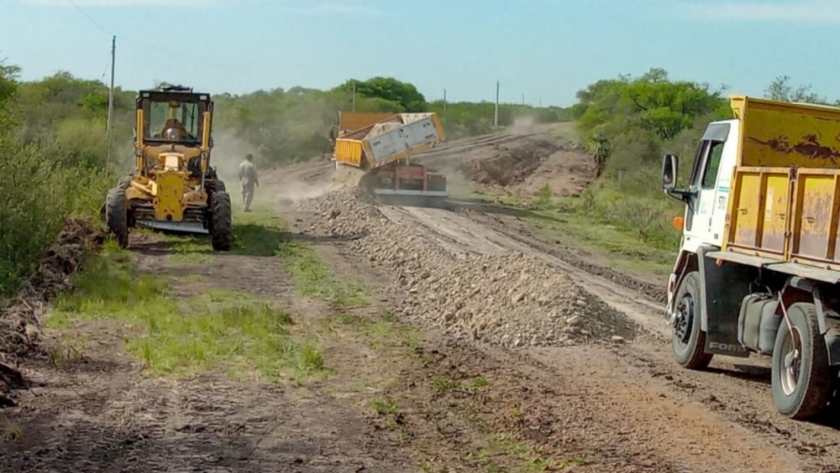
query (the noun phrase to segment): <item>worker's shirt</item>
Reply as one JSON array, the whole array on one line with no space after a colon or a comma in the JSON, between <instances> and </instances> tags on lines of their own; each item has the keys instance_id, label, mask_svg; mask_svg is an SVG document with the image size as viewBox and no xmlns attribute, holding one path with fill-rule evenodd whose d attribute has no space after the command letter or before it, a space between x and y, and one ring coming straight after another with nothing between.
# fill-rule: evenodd
<instances>
[{"instance_id":1,"label":"worker's shirt","mask_svg":"<svg viewBox=\"0 0 840 473\"><path fill-rule=\"evenodd\" d=\"M257 184L258 182L257 172L256 168L252 162L246 160L241 163L239 169L239 178L245 186L250 185Z\"/></svg>"}]
</instances>

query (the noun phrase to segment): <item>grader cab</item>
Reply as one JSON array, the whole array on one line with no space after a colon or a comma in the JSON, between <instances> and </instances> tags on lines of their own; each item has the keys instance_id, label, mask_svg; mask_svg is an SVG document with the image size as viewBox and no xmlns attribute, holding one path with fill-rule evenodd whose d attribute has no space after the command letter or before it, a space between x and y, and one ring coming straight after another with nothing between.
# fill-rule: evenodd
<instances>
[{"instance_id":1,"label":"grader cab","mask_svg":"<svg viewBox=\"0 0 840 473\"><path fill-rule=\"evenodd\" d=\"M135 163L133 172L119 181L118 185L108 191L102 214L110 232L114 234L122 247L127 247L129 228L140 226L167 231L210 234L213 250L230 251L232 244L232 218L231 199L215 170L209 165L212 146L211 135L213 104L209 94L195 93L189 88L176 86L139 91L136 103L136 121L134 151Z\"/></svg>"}]
</instances>

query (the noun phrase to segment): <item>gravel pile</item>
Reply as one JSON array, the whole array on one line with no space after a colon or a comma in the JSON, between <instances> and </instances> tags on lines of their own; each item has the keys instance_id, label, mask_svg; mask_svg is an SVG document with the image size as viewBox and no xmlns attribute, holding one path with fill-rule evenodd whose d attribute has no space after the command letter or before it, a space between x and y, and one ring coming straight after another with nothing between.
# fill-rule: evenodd
<instances>
[{"instance_id":1,"label":"gravel pile","mask_svg":"<svg viewBox=\"0 0 840 473\"><path fill-rule=\"evenodd\" d=\"M402 315L431 323L456 336L476 339L509 347L528 346L553 346L592 342L620 343L635 337L637 329L633 323L574 283L569 277L553 268L540 258L515 253L484 255L454 255L427 239L410 226L395 224L380 213L376 207L363 201L350 191L336 191L316 199L297 203L300 210L316 213L317 218L308 232L353 239L352 244L354 250L382 269L394 275L393 291L403 301L400 308Z\"/></svg>"}]
</instances>

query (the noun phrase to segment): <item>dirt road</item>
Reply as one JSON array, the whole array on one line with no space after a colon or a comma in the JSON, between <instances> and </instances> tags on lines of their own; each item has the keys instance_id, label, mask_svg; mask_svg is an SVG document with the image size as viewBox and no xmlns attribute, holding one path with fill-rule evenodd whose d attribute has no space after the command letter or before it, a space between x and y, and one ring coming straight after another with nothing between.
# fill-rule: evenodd
<instances>
[{"instance_id":1,"label":"dirt road","mask_svg":"<svg viewBox=\"0 0 840 473\"><path fill-rule=\"evenodd\" d=\"M639 324L647 332L630 343L612 344L594 342L581 345L522 347L512 350L472 340L469 345L558 389L540 401L554 430L573 437L578 444L585 444L591 459L611 449L623 450L623 458L646 458L635 465L657 465L651 471L780 471L838 471L840 452L836 447L840 434L835 427L787 421L774 413L770 396L767 365L752 363L737 367L728 360L716 360L709 372L697 373L679 369L672 360L665 333L661 305L607 277L595 275L540 250L541 243L487 223L487 216L424 208L382 207L378 209L396 228L409 229L457 259L473 254L498 254L519 253L536 256ZM356 221L371 221L346 208L340 211ZM403 247L404 252L414 251L404 237L390 244ZM334 223L332 230L349 230L355 225L346 221L347 227ZM376 227L370 232L394 238L384 228ZM335 199L330 205L340 209L345 199ZM601 472L614 460L602 458ZM388 254L385 240L378 251ZM432 259L426 251L425 261Z\"/></svg>"}]
</instances>

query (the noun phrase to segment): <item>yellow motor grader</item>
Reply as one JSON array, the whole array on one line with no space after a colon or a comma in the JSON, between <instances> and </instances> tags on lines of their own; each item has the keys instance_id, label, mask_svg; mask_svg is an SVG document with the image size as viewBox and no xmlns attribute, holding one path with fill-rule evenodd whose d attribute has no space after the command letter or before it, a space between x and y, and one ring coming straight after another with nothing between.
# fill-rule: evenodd
<instances>
[{"instance_id":1,"label":"yellow motor grader","mask_svg":"<svg viewBox=\"0 0 840 473\"><path fill-rule=\"evenodd\" d=\"M209 166L212 143L211 135L213 104L209 94L195 92L190 88L178 86L168 86L150 90L140 90L136 100L135 167L132 173L121 178L117 186L109 190L101 214L109 230L123 247L127 247L129 228L140 226L167 231L210 234L213 249L217 251L230 251L232 244L232 216L231 199L214 168Z\"/></svg>"}]
</instances>

